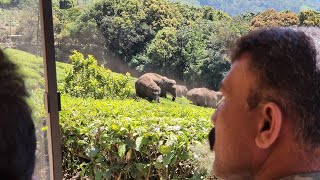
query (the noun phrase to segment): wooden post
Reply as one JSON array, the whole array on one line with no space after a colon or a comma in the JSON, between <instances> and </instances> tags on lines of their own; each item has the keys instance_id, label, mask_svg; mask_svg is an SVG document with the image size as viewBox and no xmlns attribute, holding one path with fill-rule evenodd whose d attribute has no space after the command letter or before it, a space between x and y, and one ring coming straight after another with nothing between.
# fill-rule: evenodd
<instances>
[{"instance_id":1,"label":"wooden post","mask_svg":"<svg viewBox=\"0 0 320 180\"><path fill-rule=\"evenodd\" d=\"M52 0L39 0L40 6L40 12L42 39L43 59L44 63L45 87L45 102L47 114L47 120L48 130L47 134L48 142L49 166L50 174L50 180L62 180L63 177L62 172L62 164L61 143L60 128L59 124L58 101L57 89L56 66L55 60L54 37L53 30L52 7Z\"/></svg>"}]
</instances>

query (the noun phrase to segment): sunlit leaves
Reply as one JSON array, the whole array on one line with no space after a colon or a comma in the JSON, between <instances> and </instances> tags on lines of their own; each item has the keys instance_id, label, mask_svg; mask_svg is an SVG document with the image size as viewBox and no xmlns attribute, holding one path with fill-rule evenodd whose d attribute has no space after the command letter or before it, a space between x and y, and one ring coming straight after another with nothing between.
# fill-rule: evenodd
<instances>
[{"instance_id":1,"label":"sunlit leaves","mask_svg":"<svg viewBox=\"0 0 320 180\"><path fill-rule=\"evenodd\" d=\"M63 88L64 92L72 96L79 97L100 99L107 98L126 98L131 96L134 92L133 88L130 83L130 74L123 75L121 74L114 74L109 70L107 70L103 67L97 64L96 60L93 56L89 55L88 58L84 58L84 56L81 52L74 51L74 53L70 56L70 60L73 65L72 69L70 70L65 78L64 86Z\"/></svg>"},{"instance_id":2,"label":"sunlit leaves","mask_svg":"<svg viewBox=\"0 0 320 180\"><path fill-rule=\"evenodd\" d=\"M62 108L61 117L61 125L63 130L62 139L64 158L64 169L71 171L80 171L77 165L86 162L86 165L81 166L82 177L86 176L99 179L116 179L120 177L124 179L147 179L152 176L166 178L171 177L182 178L191 177L194 172L198 170L191 148L194 142L205 142L208 133L211 126L208 119L213 112L214 109L199 107L186 103L180 98L177 103L164 99L160 104L150 103L145 100L100 100L76 98L63 95L62 99L64 103ZM201 173L205 175L206 171Z\"/></svg>"},{"instance_id":3,"label":"sunlit leaves","mask_svg":"<svg viewBox=\"0 0 320 180\"><path fill-rule=\"evenodd\" d=\"M320 12L309 10L305 10L307 11L301 11L299 14L300 25L305 26L316 26L320 27Z\"/></svg>"}]
</instances>

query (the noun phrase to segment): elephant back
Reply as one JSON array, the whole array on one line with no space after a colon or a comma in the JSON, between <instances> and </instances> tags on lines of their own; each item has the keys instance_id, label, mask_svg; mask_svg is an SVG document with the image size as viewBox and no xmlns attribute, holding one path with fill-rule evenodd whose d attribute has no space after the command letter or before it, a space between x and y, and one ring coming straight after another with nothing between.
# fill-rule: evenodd
<instances>
[{"instance_id":1,"label":"elephant back","mask_svg":"<svg viewBox=\"0 0 320 180\"><path fill-rule=\"evenodd\" d=\"M139 78L149 78L153 81L161 88L161 92L160 96L166 98L166 93L168 92L172 95L172 99L174 102L176 95L176 87L175 89L176 82L175 80L167 78L167 77L159 75L160 74L152 73L147 73L143 75Z\"/></svg>"},{"instance_id":2,"label":"elephant back","mask_svg":"<svg viewBox=\"0 0 320 180\"><path fill-rule=\"evenodd\" d=\"M158 86L164 86L165 82L167 84L171 84L172 86L176 84L176 81L172 79L167 78L166 76L162 76L156 73L147 73L141 76L142 77L148 77L152 79L157 85L158 83Z\"/></svg>"},{"instance_id":3,"label":"elephant back","mask_svg":"<svg viewBox=\"0 0 320 180\"><path fill-rule=\"evenodd\" d=\"M176 94L178 98L179 97L185 96L186 98L186 95L187 91L188 91L186 86L180 85L175 85L176 90Z\"/></svg>"},{"instance_id":4,"label":"elephant back","mask_svg":"<svg viewBox=\"0 0 320 180\"><path fill-rule=\"evenodd\" d=\"M148 77L141 77L136 81L135 86L137 96L142 97L147 97L150 101L153 100L159 101L159 97L161 90L159 86L151 79Z\"/></svg>"},{"instance_id":5,"label":"elephant back","mask_svg":"<svg viewBox=\"0 0 320 180\"><path fill-rule=\"evenodd\" d=\"M215 108L217 103L217 95L215 91L207 89L208 88L196 88L189 90L187 93L187 99L189 99L194 104L200 106L207 107L211 107Z\"/></svg>"}]
</instances>

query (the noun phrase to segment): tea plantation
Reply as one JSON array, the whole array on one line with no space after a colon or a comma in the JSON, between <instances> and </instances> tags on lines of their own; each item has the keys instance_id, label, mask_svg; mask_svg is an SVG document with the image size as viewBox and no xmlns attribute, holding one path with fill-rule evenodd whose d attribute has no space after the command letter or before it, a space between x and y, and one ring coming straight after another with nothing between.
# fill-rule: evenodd
<instances>
[{"instance_id":1,"label":"tea plantation","mask_svg":"<svg viewBox=\"0 0 320 180\"><path fill-rule=\"evenodd\" d=\"M192 105L186 98L179 98L174 102L169 99L160 98L160 103L151 103L143 99L137 98L131 95L133 87L134 78L129 75L122 75L103 69L97 71L93 69L98 66L93 60L93 65L88 64L85 58L80 61L87 63L87 71L94 72L98 80L84 81L76 75L72 65L58 62L57 67L58 88L62 93L62 110L60 114L64 176L67 179L177 179L203 179L209 176L212 157L207 144L207 135L211 127L209 119L214 110L210 108L205 108ZM30 93L29 102L33 110L36 126L42 126L40 119L44 119L43 96L44 86L42 58L38 58L25 52L12 49L5 50L11 60L19 64L21 73L25 75L26 83ZM73 88L66 86L66 81L70 81L69 85L77 83L86 83L86 87L93 86L100 87L98 98L89 93L90 97L77 97L72 94L64 93ZM128 89L120 92L126 94L125 98L111 95L104 91L104 87L109 87L108 92L114 90L114 87L110 87L110 82L114 83L113 86L119 85L122 80L122 85ZM85 90L81 86L77 86L78 89ZM105 83L102 87L100 82ZM116 93L121 91L113 91Z\"/></svg>"}]
</instances>

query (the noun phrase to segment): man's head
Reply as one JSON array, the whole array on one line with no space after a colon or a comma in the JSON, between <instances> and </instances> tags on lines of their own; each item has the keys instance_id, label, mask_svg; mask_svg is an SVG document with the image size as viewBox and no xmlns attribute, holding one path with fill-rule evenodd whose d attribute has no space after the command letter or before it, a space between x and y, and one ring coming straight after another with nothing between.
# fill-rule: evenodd
<instances>
[{"instance_id":1,"label":"man's head","mask_svg":"<svg viewBox=\"0 0 320 180\"><path fill-rule=\"evenodd\" d=\"M226 179L235 178L255 177L267 164L272 164L275 157L281 157L281 153L286 153L292 147L299 147L301 151L310 152L316 148L320 147L320 79L319 61L314 38L299 30L291 28L274 28L251 32L238 40L232 52L232 67L220 85L224 99L212 117L212 121L215 126L215 144L214 149L216 159L214 165L215 174Z\"/></svg>"},{"instance_id":2,"label":"man's head","mask_svg":"<svg viewBox=\"0 0 320 180\"><path fill-rule=\"evenodd\" d=\"M25 99L28 96L24 82L21 76L17 72L17 67L11 62L10 62L0 49L0 162L0 179L26 180L30 180L32 175L35 163L35 150L36 146L35 129L31 115L31 111Z\"/></svg>"}]
</instances>

